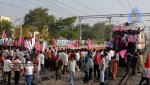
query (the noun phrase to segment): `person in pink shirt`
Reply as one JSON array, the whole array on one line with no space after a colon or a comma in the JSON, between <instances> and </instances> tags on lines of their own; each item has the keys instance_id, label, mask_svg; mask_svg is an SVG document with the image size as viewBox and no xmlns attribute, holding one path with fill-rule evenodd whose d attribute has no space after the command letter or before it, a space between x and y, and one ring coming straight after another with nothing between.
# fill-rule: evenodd
<instances>
[{"instance_id":1,"label":"person in pink shirt","mask_svg":"<svg viewBox=\"0 0 150 85\"><path fill-rule=\"evenodd\" d=\"M96 72L97 70L98 79L99 77L99 71L100 73L99 69L99 65L101 57L100 53L98 52L100 51L96 51L96 54L94 58L94 77L96 77Z\"/></svg>"}]
</instances>

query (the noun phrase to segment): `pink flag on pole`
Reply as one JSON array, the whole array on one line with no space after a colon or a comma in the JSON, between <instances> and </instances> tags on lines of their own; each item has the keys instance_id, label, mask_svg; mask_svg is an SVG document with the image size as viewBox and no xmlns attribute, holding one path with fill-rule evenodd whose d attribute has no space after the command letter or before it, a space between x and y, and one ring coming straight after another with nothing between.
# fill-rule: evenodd
<instances>
[{"instance_id":1,"label":"pink flag on pole","mask_svg":"<svg viewBox=\"0 0 150 85\"><path fill-rule=\"evenodd\" d=\"M43 42L40 46L40 51L44 51L45 49L45 42Z\"/></svg>"},{"instance_id":2,"label":"pink flag on pole","mask_svg":"<svg viewBox=\"0 0 150 85\"><path fill-rule=\"evenodd\" d=\"M52 41L52 45L55 46L57 45L57 43L54 37L53 37Z\"/></svg>"},{"instance_id":3,"label":"pink flag on pole","mask_svg":"<svg viewBox=\"0 0 150 85\"><path fill-rule=\"evenodd\" d=\"M116 26L114 26L113 29L114 33L116 30Z\"/></svg>"},{"instance_id":4,"label":"pink flag on pole","mask_svg":"<svg viewBox=\"0 0 150 85\"><path fill-rule=\"evenodd\" d=\"M5 29L2 34L2 38L6 38L6 36Z\"/></svg>"},{"instance_id":5,"label":"pink flag on pole","mask_svg":"<svg viewBox=\"0 0 150 85\"><path fill-rule=\"evenodd\" d=\"M90 39L88 39L87 48L89 50L91 50L92 46L92 43Z\"/></svg>"},{"instance_id":6,"label":"pink flag on pole","mask_svg":"<svg viewBox=\"0 0 150 85\"><path fill-rule=\"evenodd\" d=\"M122 26L120 24L118 27L119 32L120 31L122 31Z\"/></svg>"},{"instance_id":7,"label":"pink flag on pole","mask_svg":"<svg viewBox=\"0 0 150 85\"><path fill-rule=\"evenodd\" d=\"M77 38L74 42L74 46L77 47L78 47L78 42Z\"/></svg>"},{"instance_id":8,"label":"pink flag on pole","mask_svg":"<svg viewBox=\"0 0 150 85\"><path fill-rule=\"evenodd\" d=\"M37 39L34 45L34 48L39 51L40 51L40 45L38 41Z\"/></svg>"},{"instance_id":9,"label":"pink flag on pole","mask_svg":"<svg viewBox=\"0 0 150 85\"><path fill-rule=\"evenodd\" d=\"M127 50L125 49L126 50L121 50L119 53L122 58L124 58Z\"/></svg>"},{"instance_id":10,"label":"pink flag on pole","mask_svg":"<svg viewBox=\"0 0 150 85\"><path fill-rule=\"evenodd\" d=\"M18 46L21 46L22 40L22 38L20 36L17 43Z\"/></svg>"},{"instance_id":11,"label":"pink flag on pole","mask_svg":"<svg viewBox=\"0 0 150 85\"><path fill-rule=\"evenodd\" d=\"M68 46L70 49L75 49L74 45L70 42L69 41Z\"/></svg>"}]
</instances>

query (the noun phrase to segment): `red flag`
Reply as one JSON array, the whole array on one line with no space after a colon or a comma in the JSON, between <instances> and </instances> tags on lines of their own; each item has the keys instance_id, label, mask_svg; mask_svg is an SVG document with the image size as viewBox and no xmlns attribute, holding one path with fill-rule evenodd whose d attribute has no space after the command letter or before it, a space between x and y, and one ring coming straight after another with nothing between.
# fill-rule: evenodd
<instances>
[{"instance_id":1,"label":"red flag","mask_svg":"<svg viewBox=\"0 0 150 85\"><path fill-rule=\"evenodd\" d=\"M69 41L68 46L70 49L75 49L74 45L70 42Z\"/></svg>"},{"instance_id":2,"label":"red flag","mask_svg":"<svg viewBox=\"0 0 150 85\"><path fill-rule=\"evenodd\" d=\"M6 38L6 36L5 29L2 34L2 38Z\"/></svg>"},{"instance_id":3,"label":"red flag","mask_svg":"<svg viewBox=\"0 0 150 85\"><path fill-rule=\"evenodd\" d=\"M116 26L114 26L113 29L114 33L116 30Z\"/></svg>"},{"instance_id":4,"label":"red flag","mask_svg":"<svg viewBox=\"0 0 150 85\"><path fill-rule=\"evenodd\" d=\"M77 47L78 47L78 42L77 38L74 42L74 46Z\"/></svg>"},{"instance_id":5,"label":"red flag","mask_svg":"<svg viewBox=\"0 0 150 85\"><path fill-rule=\"evenodd\" d=\"M120 31L122 31L122 26L120 24L118 27L119 32Z\"/></svg>"},{"instance_id":6,"label":"red flag","mask_svg":"<svg viewBox=\"0 0 150 85\"><path fill-rule=\"evenodd\" d=\"M146 60L145 65L146 68L150 68L150 56L148 55L150 55L148 51Z\"/></svg>"},{"instance_id":7,"label":"red flag","mask_svg":"<svg viewBox=\"0 0 150 85\"><path fill-rule=\"evenodd\" d=\"M20 36L17 43L18 46L21 46L22 40L22 38Z\"/></svg>"},{"instance_id":8,"label":"red flag","mask_svg":"<svg viewBox=\"0 0 150 85\"><path fill-rule=\"evenodd\" d=\"M92 46L92 43L90 39L88 39L87 48L89 50L91 50Z\"/></svg>"},{"instance_id":9,"label":"red flag","mask_svg":"<svg viewBox=\"0 0 150 85\"><path fill-rule=\"evenodd\" d=\"M53 37L52 41L52 45L55 46L57 45L57 43L54 37Z\"/></svg>"},{"instance_id":10,"label":"red flag","mask_svg":"<svg viewBox=\"0 0 150 85\"><path fill-rule=\"evenodd\" d=\"M34 48L38 51L40 51L40 45L38 41L37 39L34 45Z\"/></svg>"}]
</instances>

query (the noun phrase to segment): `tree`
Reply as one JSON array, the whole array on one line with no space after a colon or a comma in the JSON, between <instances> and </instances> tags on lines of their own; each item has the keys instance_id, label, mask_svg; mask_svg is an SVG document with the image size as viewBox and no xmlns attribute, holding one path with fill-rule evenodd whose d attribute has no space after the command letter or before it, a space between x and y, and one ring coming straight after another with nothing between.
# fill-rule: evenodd
<instances>
[{"instance_id":1,"label":"tree","mask_svg":"<svg viewBox=\"0 0 150 85\"><path fill-rule=\"evenodd\" d=\"M60 35L70 40L73 39L77 39L77 32L72 29L68 29L60 31L59 35Z\"/></svg>"},{"instance_id":2,"label":"tree","mask_svg":"<svg viewBox=\"0 0 150 85\"><path fill-rule=\"evenodd\" d=\"M13 32L12 25L11 26L12 23L6 20L2 20L0 23L0 33L3 34L1 33L5 30L7 37L11 37Z\"/></svg>"},{"instance_id":3,"label":"tree","mask_svg":"<svg viewBox=\"0 0 150 85\"><path fill-rule=\"evenodd\" d=\"M68 34L66 33L71 33L68 31L71 31L73 33L72 37L75 37L73 35L77 36L76 35L75 33L74 35L74 32L72 30L67 30L70 29L74 29L73 24L76 20L76 17L72 16L74 17L63 18L65 19L61 18L58 19L54 21L56 22L50 24L49 26L49 30L47 31L49 31L49 35L52 37L57 37L61 35L62 35L62 33L64 38L65 37L69 37L67 36ZM67 34L63 34L64 33L64 32Z\"/></svg>"},{"instance_id":4,"label":"tree","mask_svg":"<svg viewBox=\"0 0 150 85\"><path fill-rule=\"evenodd\" d=\"M93 26L94 37L98 39L99 38L103 38L103 37L105 30L106 26L105 23L97 22L99 23L95 23Z\"/></svg>"},{"instance_id":5,"label":"tree","mask_svg":"<svg viewBox=\"0 0 150 85\"><path fill-rule=\"evenodd\" d=\"M92 27L88 24L81 24L82 35L82 39L87 40L88 38L93 39L94 38L93 34L94 35Z\"/></svg>"},{"instance_id":6,"label":"tree","mask_svg":"<svg viewBox=\"0 0 150 85\"><path fill-rule=\"evenodd\" d=\"M54 23L55 19L56 18L52 15L49 15L48 13L48 9L47 8L43 8L39 7L41 8L36 8L32 10L30 10L28 14L25 15L24 20L24 26L29 25L29 26L33 26L38 29L39 32L42 33L44 28L46 27L44 26L48 26L53 23Z\"/></svg>"}]
</instances>

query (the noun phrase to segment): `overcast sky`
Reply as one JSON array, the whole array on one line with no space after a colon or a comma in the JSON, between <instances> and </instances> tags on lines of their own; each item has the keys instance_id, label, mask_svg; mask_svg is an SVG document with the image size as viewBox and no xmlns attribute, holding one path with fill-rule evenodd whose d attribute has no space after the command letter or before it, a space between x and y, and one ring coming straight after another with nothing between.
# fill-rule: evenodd
<instances>
[{"instance_id":1,"label":"overcast sky","mask_svg":"<svg viewBox=\"0 0 150 85\"><path fill-rule=\"evenodd\" d=\"M150 13L150 0L0 0L0 16L6 16L11 17L12 20L15 21L17 17L18 18L24 18L25 14L26 14L30 11L29 10L33 9L37 7L41 7L47 8L49 9L49 13L50 15L54 15L57 18L64 17L64 18L72 16L78 16L93 15L110 14L127 14L132 11L130 10L135 7L137 7L141 13ZM119 23L120 24L129 20L126 18L112 18L112 23L117 24ZM103 22L103 21L107 21L109 19L87 19L82 21L83 22L90 23L94 23L98 21ZM150 20L150 17L144 18L142 16L142 20ZM149 26L149 22L143 22L145 23ZM13 6L17 6L18 7L13 7ZM12 6L9 6L10 5ZM19 7L21 8L18 8Z\"/></svg>"}]
</instances>

